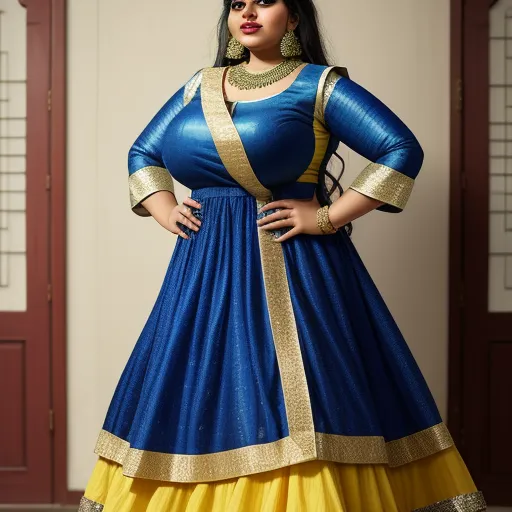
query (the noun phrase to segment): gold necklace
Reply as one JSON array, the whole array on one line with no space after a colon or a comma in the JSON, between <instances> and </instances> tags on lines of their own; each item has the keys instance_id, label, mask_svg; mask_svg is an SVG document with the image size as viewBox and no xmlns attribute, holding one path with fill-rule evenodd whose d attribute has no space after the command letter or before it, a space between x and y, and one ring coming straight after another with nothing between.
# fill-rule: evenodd
<instances>
[{"instance_id":1,"label":"gold necklace","mask_svg":"<svg viewBox=\"0 0 512 512\"><path fill-rule=\"evenodd\" d=\"M231 85L239 89L252 89L265 87L287 76L304 62L299 59L287 59L270 69L262 72L255 73L247 71L244 63L229 67L227 79Z\"/></svg>"}]
</instances>

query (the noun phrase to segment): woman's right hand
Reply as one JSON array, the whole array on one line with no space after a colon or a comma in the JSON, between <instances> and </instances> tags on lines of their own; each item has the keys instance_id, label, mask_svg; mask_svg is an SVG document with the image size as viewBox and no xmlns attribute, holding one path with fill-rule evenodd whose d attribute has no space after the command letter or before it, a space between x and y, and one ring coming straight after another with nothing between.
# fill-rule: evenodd
<instances>
[{"instance_id":1,"label":"woman's right hand","mask_svg":"<svg viewBox=\"0 0 512 512\"><path fill-rule=\"evenodd\" d=\"M180 223L196 231L198 231L201 225L201 221L195 217L189 207L201 208L201 204L189 197L186 197L182 204L178 204L172 209L168 219L168 229L173 233L181 236L186 239L190 238L180 227L177 223Z\"/></svg>"}]
</instances>

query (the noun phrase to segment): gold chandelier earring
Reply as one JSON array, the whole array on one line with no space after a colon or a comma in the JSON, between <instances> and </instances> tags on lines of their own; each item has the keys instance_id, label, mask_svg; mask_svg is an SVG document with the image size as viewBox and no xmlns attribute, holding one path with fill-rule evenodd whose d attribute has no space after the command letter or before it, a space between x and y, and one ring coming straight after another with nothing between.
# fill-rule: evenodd
<instances>
[{"instance_id":1,"label":"gold chandelier earring","mask_svg":"<svg viewBox=\"0 0 512 512\"><path fill-rule=\"evenodd\" d=\"M228 43L225 54L225 57L229 59L240 59L244 57L245 47L235 38L231 36Z\"/></svg>"},{"instance_id":2,"label":"gold chandelier earring","mask_svg":"<svg viewBox=\"0 0 512 512\"><path fill-rule=\"evenodd\" d=\"M281 53L283 57L294 57L302 55L302 47L299 39L295 34L294 30L288 30L283 37L280 44Z\"/></svg>"}]
</instances>

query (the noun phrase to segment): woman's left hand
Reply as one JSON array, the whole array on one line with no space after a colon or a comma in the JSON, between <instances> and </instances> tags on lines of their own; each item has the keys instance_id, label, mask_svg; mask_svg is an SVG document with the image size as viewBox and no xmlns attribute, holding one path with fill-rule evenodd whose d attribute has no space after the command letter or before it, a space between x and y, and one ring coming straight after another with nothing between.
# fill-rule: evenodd
<instances>
[{"instance_id":1,"label":"woman's left hand","mask_svg":"<svg viewBox=\"0 0 512 512\"><path fill-rule=\"evenodd\" d=\"M316 235L323 234L317 224L316 213L320 206L315 193L311 200L286 199L273 201L266 204L258 211L258 213L275 208L282 208L282 209L258 220L257 225L263 229L268 230L272 230L289 227L293 228L273 241L282 242L300 233Z\"/></svg>"}]
</instances>

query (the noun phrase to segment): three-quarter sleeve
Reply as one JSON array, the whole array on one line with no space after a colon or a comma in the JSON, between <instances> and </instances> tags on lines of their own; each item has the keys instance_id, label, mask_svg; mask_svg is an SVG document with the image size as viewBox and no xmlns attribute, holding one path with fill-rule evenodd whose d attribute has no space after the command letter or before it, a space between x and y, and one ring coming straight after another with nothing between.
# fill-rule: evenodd
<instances>
[{"instance_id":1,"label":"three-quarter sleeve","mask_svg":"<svg viewBox=\"0 0 512 512\"><path fill-rule=\"evenodd\" d=\"M329 72L324 89L323 112L323 122L329 132L338 140L371 162L362 170L349 187L365 195L385 203L376 209L396 213L403 210L410 196L414 183L423 163L424 153L418 141L409 128L386 105L364 88L349 78L338 74L335 68Z\"/></svg>"},{"instance_id":2,"label":"three-quarter sleeve","mask_svg":"<svg viewBox=\"0 0 512 512\"><path fill-rule=\"evenodd\" d=\"M173 179L169 171L165 166L162 159L162 142L167 128L173 119L190 100L199 85L201 74L200 69L170 98L151 120L134 142L128 153L129 186L130 200L132 211L141 216L151 216L141 202L155 192L165 190L174 193L174 184Z\"/></svg>"}]
</instances>

